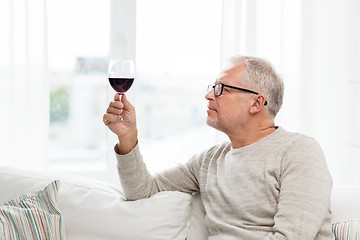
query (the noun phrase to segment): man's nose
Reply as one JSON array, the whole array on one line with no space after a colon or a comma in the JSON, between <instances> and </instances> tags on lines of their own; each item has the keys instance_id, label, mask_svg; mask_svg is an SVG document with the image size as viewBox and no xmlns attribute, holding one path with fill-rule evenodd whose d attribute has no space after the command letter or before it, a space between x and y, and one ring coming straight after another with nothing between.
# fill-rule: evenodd
<instances>
[{"instance_id":1,"label":"man's nose","mask_svg":"<svg viewBox=\"0 0 360 240\"><path fill-rule=\"evenodd\" d=\"M214 93L214 89L212 89L205 95L205 99L208 100L213 100L215 96Z\"/></svg>"}]
</instances>

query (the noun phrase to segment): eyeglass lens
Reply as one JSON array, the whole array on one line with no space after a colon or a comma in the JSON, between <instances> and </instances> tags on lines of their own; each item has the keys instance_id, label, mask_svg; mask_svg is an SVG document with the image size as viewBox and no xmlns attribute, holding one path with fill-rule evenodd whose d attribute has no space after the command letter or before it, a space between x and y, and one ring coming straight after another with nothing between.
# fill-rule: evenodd
<instances>
[{"instance_id":1,"label":"eyeglass lens","mask_svg":"<svg viewBox=\"0 0 360 240\"><path fill-rule=\"evenodd\" d=\"M215 96L220 96L222 93L224 85L223 87L223 85L218 83L217 85L216 83L214 90L215 88Z\"/></svg>"},{"instance_id":2,"label":"eyeglass lens","mask_svg":"<svg viewBox=\"0 0 360 240\"><path fill-rule=\"evenodd\" d=\"M215 96L220 96L222 91L222 87L224 87L220 84L216 84L214 85L208 85L208 92L212 91L213 89L214 91Z\"/></svg>"}]
</instances>

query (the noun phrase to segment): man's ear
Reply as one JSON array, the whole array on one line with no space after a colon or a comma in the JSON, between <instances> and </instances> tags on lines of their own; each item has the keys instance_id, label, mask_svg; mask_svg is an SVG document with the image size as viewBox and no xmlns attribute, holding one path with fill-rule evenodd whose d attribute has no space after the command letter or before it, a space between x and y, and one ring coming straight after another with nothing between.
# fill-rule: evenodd
<instances>
[{"instance_id":1,"label":"man's ear","mask_svg":"<svg viewBox=\"0 0 360 240\"><path fill-rule=\"evenodd\" d=\"M264 96L260 94L255 96L254 95L253 102L250 108L250 112L251 114L255 114L259 112L267 103Z\"/></svg>"}]
</instances>

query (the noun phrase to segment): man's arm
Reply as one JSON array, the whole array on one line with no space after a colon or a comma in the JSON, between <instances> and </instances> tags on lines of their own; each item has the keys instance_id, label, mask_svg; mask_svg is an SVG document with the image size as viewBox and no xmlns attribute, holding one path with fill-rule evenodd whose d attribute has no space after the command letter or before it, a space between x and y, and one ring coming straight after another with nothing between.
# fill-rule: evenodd
<instances>
[{"instance_id":1,"label":"man's arm","mask_svg":"<svg viewBox=\"0 0 360 240\"><path fill-rule=\"evenodd\" d=\"M172 168L153 176L149 173L144 162L138 146L137 144L134 149L129 153L125 155L116 154L118 165L118 171L120 180L127 200L134 200L147 198L156 193L162 191L179 191L189 193L198 192L199 188L197 178L200 166L200 157L195 156L185 164L180 164L176 167ZM114 150L117 152L116 145Z\"/></svg>"},{"instance_id":2,"label":"man's arm","mask_svg":"<svg viewBox=\"0 0 360 240\"><path fill-rule=\"evenodd\" d=\"M270 240L291 239L314 240L320 231L326 228L324 233L327 239L332 239L331 231L330 197L332 189L332 180L322 150L316 141L312 139L304 137L297 140L285 155L282 162L280 181L280 195L278 203L278 210L274 219L275 223L273 229L273 233L269 234L265 239Z\"/></svg>"},{"instance_id":3,"label":"man's arm","mask_svg":"<svg viewBox=\"0 0 360 240\"><path fill-rule=\"evenodd\" d=\"M195 174L199 161L191 161L187 164L180 165L177 167L166 171L153 177L147 170L139 150L138 144L135 109L126 98L126 95L122 95L121 100L117 93L103 117L103 121L108 128L118 136L119 143L115 146L115 150L118 162L118 170L121 182L126 196L128 200L134 200L149 197L159 191L171 191L194 192L198 191L198 185ZM117 122L119 114L126 122Z\"/></svg>"}]
</instances>

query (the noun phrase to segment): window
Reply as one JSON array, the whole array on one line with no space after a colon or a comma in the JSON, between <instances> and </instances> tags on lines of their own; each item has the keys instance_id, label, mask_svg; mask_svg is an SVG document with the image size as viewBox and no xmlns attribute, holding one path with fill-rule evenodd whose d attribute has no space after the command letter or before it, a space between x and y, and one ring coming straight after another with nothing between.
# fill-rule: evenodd
<instances>
[{"instance_id":1,"label":"window","mask_svg":"<svg viewBox=\"0 0 360 240\"><path fill-rule=\"evenodd\" d=\"M180 0L173 1L159 0L150 1L144 0L137 0L137 31L136 56L137 78L134 83L135 89L129 89L129 98L134 101L137 111L137 117L139 132L139 143L146 162L150 171L155 172L173 165L177 162L186 161L192 155L203 150L207 147L214 144L215 136L215 131L205 124L207 102L204 97L206 92L207 85L214 82L220 70L221 8L221 1L202 1Z\"/></svg>"},{"instance_id":2,"label":"window","mask_svg":"<svg viewBox=\"0 0 360 240\"><path fill-rule=\"evenodd\" d=\"M106 169L107 150L106 131L102 123L102 117L108 98L107 92L108 88L107 72L109 31L109 1L94 0L60 1L51 0L47 2L48 15L48 32L49 66L50 110L49 147L49 168L59 170L93 170Z\"/></svg>"},{"instance_id":3,"label":"window","mask_svg":"<svg viewBox=\"0 0 360 240\"><path fill-rule=\"evenodd\" d=\"M220 50L221 1L172 1L158 0L152 1L138 0L136 7L136 68L137 76L133 86L127 94L129 99L136 107L139 132L140 146L151 171L158 171L181 161L185 161L193 154L202 150L208 146L214 144L215 131L205 125L206 109L205 96L207 84L214 82L220 68ZM59 170L105 170L108 166L107 158L115 162L113 154L107 155L108 150L116 143L116 139L108 141L107 134L114 135L102 124L102 116L114 94L108 83L106 74L108 61L109 26L118 27L119 23L109 24L110 7L108 3L98 0L87 1L81 0L74 2L67 2L48 1L50 106L49 152L49 168ZM113 50L121 48L121 42L114 39Z\"/></svg>"}]
</instances>

